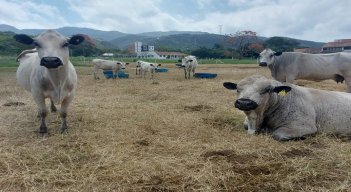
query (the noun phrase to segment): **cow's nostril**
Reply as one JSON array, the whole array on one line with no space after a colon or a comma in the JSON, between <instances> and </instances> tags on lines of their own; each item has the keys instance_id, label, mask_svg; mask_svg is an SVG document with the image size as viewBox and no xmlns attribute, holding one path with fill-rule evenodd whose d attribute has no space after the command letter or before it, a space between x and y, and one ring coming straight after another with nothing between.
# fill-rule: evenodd
<instances>
[{"instance_id":1,"label":"cow's nostril","mask_svg":"<svg viewBox=\"0 0 351 192\"><path fill-rule=\"evenodd\" d=\"M255 109L259 106L258 105L256 102L249 99L238 99L235 103L235 107L241 110L245 110L246 111Z\"/></svg>"}]
</instances>

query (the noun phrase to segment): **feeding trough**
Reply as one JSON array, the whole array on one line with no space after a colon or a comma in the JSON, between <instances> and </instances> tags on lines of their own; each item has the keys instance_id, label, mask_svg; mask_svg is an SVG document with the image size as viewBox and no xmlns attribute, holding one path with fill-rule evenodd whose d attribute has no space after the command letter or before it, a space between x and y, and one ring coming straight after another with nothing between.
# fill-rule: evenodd
<instances>
[{"instance_id":1,"label":"feeding trough","mask_svg":"<svg viewBox=\"0 0 351 192\"><path fill-rule=\"evenodd\" d=\"M119 71L115 76L111 70L104 70L103 73L106 79L109 79L114 77L117 78L129 78L129 74L122 71Z\"/></svg>"},{"instance_id":2,"label":"feeding trough","mask_svg":"<svg viewBox=\"0 0 351 192\"><path fill-rule=\"evenodd\" d=\"M164 72L168 72L168 69L166 68L157 68L156 71L157 73Z\"/></svg>"},{"instance_id":3,"label":"feeding trough","mask_svg":"<svg viewBox=\"0 0 351 192\"><path fill-rule=\"evenodd\" d=\"M195 73L194 76L196 78L202 78L211 79L217 77L217 74L215 73Z\"/></svg>"}]
</instances>

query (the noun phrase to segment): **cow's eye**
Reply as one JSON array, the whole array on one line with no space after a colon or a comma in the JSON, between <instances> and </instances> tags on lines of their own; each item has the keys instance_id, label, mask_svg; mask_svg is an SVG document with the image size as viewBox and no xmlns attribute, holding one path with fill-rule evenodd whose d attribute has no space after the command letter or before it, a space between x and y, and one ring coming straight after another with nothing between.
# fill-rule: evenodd
<instances>
[{"instance_id":1,"label":"cow's eye","mask_svg":"<svg viewBox=\"0 0 351 192\"><path fill-rule=\"evenodd\" d=\"M68 44L70 43L66 42L61 46L64 47L68 47L70 45Z\"/></svg>"},{"instance_id":2,"label":"cow's eye","mask_svg":"<svg viewBox=\"0 0 351 192\"><path fill-rule=\"evenodd\" d=\"M275 55L270 55L270 59L271 58Z\"/></svg>"},{"instance_id":3,"label":"cow's eye","mask_svg":"<svg viewBox=\"0 0 351 192\"><path fill-rule=\"evenodd\" d=\"M33 42L34 46L37 46L35 47L40 48L41 47L38 42L33 41L35 42Z\"/></svg>"}]
</instances>

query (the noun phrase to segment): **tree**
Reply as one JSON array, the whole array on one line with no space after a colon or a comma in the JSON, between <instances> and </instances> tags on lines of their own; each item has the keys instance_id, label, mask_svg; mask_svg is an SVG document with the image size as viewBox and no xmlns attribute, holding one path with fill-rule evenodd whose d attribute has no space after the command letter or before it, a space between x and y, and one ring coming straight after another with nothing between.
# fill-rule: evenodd
<instances>
[{"instance_id":1,"label":"tree","mask_svg":"<svg viewBox=\"0 0 351 192\"><path fill-rule=\"evenodd\" d=\"M289 51L293 51L294 48L298 47L299 43L296 40L284 37L271 37L265 41L264 46L267 48L269 48L275 51L279 51L284 52Z\"/></svg>"},{"instance_id":2,"label":"tree","mask_svg":"<svg viewBox=\"0 0 351 192\"><path fill-rule=\"evenodd\" d=\"M249 30L245 31L239 31L234 34L231 34L227 35L228 42L232 45L232 48L236 47L236 49L239 55L239 59L242 59L243 55L244 55L245 51L250 44L258 42L257 41L257 33ZM234 57L234 52L232 52L233 54Z\"/></svg>"}]
</instances>

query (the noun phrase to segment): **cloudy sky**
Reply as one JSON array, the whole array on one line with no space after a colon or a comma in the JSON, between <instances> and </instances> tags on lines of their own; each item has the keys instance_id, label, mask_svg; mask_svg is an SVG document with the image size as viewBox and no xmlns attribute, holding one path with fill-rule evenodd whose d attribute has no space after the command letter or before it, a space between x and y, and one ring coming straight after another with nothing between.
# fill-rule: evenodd
<instances>
[{"instance_id":1,"label":"cloudy sky","mask_svg":"<svg viewBox=\"0 0 351 192\"><path fill-rule=\"evenodd\" d=\"M308 40L327 42L343 38L351 38L351 0L0 0L0 24L8 24L20 29L36 29L40 28L51 29L67 26L85 27L103 30L112 30L127 33L137 33L155 31L168 31L172 30L183 31L200 31L227 34L243 30L251 30L257 32L261 36L269 37L276 36L283 36Z\"/></svg>"}]
</instances>

